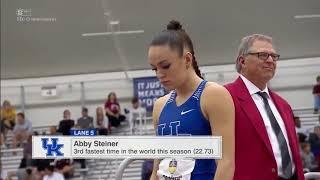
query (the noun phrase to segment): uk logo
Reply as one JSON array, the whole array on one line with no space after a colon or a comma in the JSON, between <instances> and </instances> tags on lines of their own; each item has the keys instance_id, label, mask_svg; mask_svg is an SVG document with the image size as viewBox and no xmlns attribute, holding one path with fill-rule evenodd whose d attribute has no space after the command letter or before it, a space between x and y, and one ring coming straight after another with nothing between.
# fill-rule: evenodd
<instances>
[{"instance_id":1,"label":"uk logo","mask_svg":"<svg viewBox=\"0 0 320 180\"><path fill-rule=\"evenodd\" d=\"M45 151L46 149L46 154L47 158L49 156L54 156L54 152L55 154L55 156L61 156L65 155L61 152L61 148L65 145L62 144L58 144L58 138L51 138L50 137L51 140L51 144L48 143L49 139L50 138L42 138L41 139L42 143L42 147Z\"/></svg>"},{"instance_id":2,"label":"uk logo","mask_svg":"<svg viewBox=\"0 0 320 180\"><path fill-rule=\"evenodd\" d=\"M158 135L163 136L173 136L171 135L180 136L189 136L192 134L186 134L179 132L180 125L180 121L173 121L169 123L169 127L168 125L167 127L168 123L159 124L158 127ZM167 132L165 131L170 132L170 134L164 132ZM168 127L171 130L169 131L168 131Z\"/></svg>"}]
</instances>

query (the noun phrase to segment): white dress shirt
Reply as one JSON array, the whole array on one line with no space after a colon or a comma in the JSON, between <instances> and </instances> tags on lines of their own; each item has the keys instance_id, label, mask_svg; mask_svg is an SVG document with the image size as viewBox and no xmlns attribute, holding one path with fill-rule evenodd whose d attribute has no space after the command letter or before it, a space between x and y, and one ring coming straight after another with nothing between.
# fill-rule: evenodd
<instances>
[{"instance_id":1,"label":"white dress shirt","mask_svg":"<svg viewBox=\"0 0 320 180\"><path fill-rule=\"evenodd\" d=\"M271 144L275 159L277 163L278 170L278 174L279 176L283 176L282 163L281 153L279 144L276 135L273 130L271 125L270 120L267 114L262 97L257 94L256 93L260 91L262 92L266 92L268 95L268 102L273 113L281 129L287 143L288 148L291 159L292 165L292 172L294 173L295 166L293 161L292 154L289 143L287 133L284 122L275 105L271 98L267 87L263 90L261 90L257 87L251 82L247 79L244 76L240 75L251 96L259 111L264 123Z\"/></svg>"}]
</instances>

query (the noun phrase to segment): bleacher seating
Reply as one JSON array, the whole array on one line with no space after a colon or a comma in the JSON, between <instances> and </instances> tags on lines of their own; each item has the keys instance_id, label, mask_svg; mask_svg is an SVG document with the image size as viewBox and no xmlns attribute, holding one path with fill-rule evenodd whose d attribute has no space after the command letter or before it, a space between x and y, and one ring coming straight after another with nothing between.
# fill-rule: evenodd
<instances>
[{"instance_id":1,"label":"bleacher seating","mask_svg":"<svg viewBox=\"0 0 320 180\"><path fill-rule=\"evenodd\" d=\"M315 125L319 125L319 115L313 114L302 114L300 115L299 115L301 122L301 126L308 131L306 132L308 133L312 132Z\"/></svg>"},{"instance_id":2,"label":"bleacher seating","mask_svg":"<svg viewBox=\"0 0 320 180\"><path fill-rule=\"evenodd\" d=\"M313 109L311 108L302 108L294 110L294 115L299 117L301 122L301 127L306 130L307 133L313 132L313 130L314 126L319 125L320 125L319 118L319 114L313 114Z\"/></svg>"},{"instance_id":3,"label":"bleacher seating","mask_svg":"<svg viewBox=\"0 0 320 180\"><path fill-rule=\"evenodd\" d=\"M96 160L91 160L87 161L90 170L87 175L87 179L93 180L95 179L99 179L114 180L116 171L123 160L124 159L94 159ZM140 180L141 178L141 169L143 161L141 160L137 160L130 164L129 166L125 171L123 176L123 180ZM128 125L124 125L112 131L112 135L119 136L124 136L131 135L131 130L130 130ZM153 135L154 133L153 126L150 120L145 127L143 132L142 135Z\"/></svg>"},{"instance_id":4,"label":"bleacher seating","mask_svg":"<svg viewBox=\"0 0 320 180\"><path fill-rule=\"evenodd\" d=\"M98 180L102 179L109 180L113 180L115 177L115 173L123 159L91 159L86 161L87 165L87 169L81 169L79 164L75 162L75 171L73 180L87 179L92 180ZM22 158L23 149L21 148L13 149L7 148L5 149L1 149L1 161L3 169L9 172L15 172L19 165ZM303 127L312 131L313 127L319 123L319 114L313 114L311 107L310 109L296 110L295 109L294 114L300 117L302 127ZM136 180L141 179L141 169L143 161L141 160L136 160L125 169L123 176L123 180ZM112 129L112 135L117 136L126 136L131 135L131 131L129 127L126 123L118 128ZM139 131L139 135L154 135L153 125L152 125L151 121L147 121L147 123L143 129L143 131ZM41 135L44 131L48 134L50 126L42 126L40 127L34 127L34 130L40 133ZM7 144L12 144L12 133L9 133L7 137ZM12 154L15 153L15 155Z\"/></svg>"},{"instance_id":5,"label":"bleacher seating","mask_svg":"<svg viewBox=\"0 0 320 180\"><path fill-rule=\"evenodd\" d=\"M97 180L101 179L112 180L115 178L115 173L123 159L90 159L86 161L87 165L87 169L81 169L79 164L75 162L75 167L74 178L71 180L83 180L81 179ZM9 148L1 149L1 161L3 170L10 172L17 172L18 168L23 155L23 149L21 148L14 149L10 148L12 143L13 135L10 131L7 136L6 144L7 144ZM141 167L143 161L137 160L128 167L125 171L123 176L125 180L136 180L141 179ZM126 136L131 135L131 131L127 123L125 123L118 128L112 129L112 135L119 136ZM146 122L148 123L142 131L139 131L139 135L153 135L154 133L153 127L150 120ZM50 126L42 126L38 127L33 127L33 130L38 132L40 135L44 132L49 133ZM13 179L17 179L17 177L13 177Z\"/></svg>"}]
</instances>

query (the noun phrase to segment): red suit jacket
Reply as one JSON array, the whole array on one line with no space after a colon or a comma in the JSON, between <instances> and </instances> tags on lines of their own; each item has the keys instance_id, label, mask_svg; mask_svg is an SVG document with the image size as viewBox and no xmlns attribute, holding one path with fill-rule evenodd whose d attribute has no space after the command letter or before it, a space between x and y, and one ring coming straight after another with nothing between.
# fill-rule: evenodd
<instances>
[{"instance_id":1,"label":"red suit jacket","mask_svg":"<svg viewBox=\"0 0 320 180\"><path fill-rule=\"evenodd\" d=\"M278 180L278 176L277 165L263 120L251 96L242 79L239 76L236 81L225 86L231 95L233 99L235 107L235 169L234 180ZM278 95L269 89L269 93L283 120L285 125L296 171L299 180L304 180L303 169L298 146L298 140L296 134L292 111L288 103Z\"/></svg>"}]
</instances>

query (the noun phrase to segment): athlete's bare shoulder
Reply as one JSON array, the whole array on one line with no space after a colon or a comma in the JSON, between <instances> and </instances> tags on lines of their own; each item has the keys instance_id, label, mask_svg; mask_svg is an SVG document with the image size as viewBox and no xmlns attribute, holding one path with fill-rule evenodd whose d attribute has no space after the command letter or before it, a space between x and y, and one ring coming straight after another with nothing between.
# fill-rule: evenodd
<instances>
[{"instance_id":1,"label":"athlete's bare shoulder","mask_svg":"<svg viewBox=\"0 0 320 180\"><path fill-rule=\"evenodd\" d=\"M221 87L221 85L215 82L209 81L206 83L206 87Z\"/></svg>"},{"instance_id":2,"label":"athlete's bare shoulder","mask_svg":"<svg viewBox=\"0 0 320 180\"><path fill-rule=\"evenodd\" d=\"M207 82L203 92L205 96L206 95L211 95L209 96L216 95L229 94L225 87L224 87L221 85L217 83L213 82Z\"/></svg>"},{"instance_id":3,"label":"athlete's bare shoulder","mask_svg":"<svg viewBox=\"0 0 320 180\"><path fill-rule=\"evenodd\" d=\"M206 117L210 116L209 115L209 113L226 106L231 103L233 103L231 96L226 88L219 84L214 82L208 82L205 87L201 96L201 107Z\"/></svg>"},{"instance_id":4,"label":"athlete's bare shoulder","mask_svg":"<svg viewBox=\"0 0 320 180\"><path fill-rule=\"evenodd\" d=\"M154 104L153 109L153 118L154 124L157 124L158 120L159 120L160 114L164 106L170 97L171 95L171 93L168 93L168 94L157 99Z\"/></svg>"}]
</instances>

